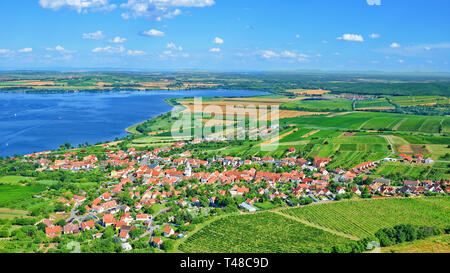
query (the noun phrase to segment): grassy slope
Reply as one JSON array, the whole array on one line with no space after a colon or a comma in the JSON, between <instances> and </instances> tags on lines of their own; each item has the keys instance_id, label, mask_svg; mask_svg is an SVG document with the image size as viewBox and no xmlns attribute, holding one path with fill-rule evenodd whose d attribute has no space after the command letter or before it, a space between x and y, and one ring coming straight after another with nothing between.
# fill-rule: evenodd
<instances>
[{"instance_id":1,"label":"grassy slope","mask_svg":"<svg viewBox=\"0 0 450 273\"><path fill-rule=\"evenodd\" d=\"M381 253L450 253L450 234L445 235L437 236L429 238L423 240L419 240L412 242L408 242L388 247L381 248Z\"/></svg>"}]
</instances>

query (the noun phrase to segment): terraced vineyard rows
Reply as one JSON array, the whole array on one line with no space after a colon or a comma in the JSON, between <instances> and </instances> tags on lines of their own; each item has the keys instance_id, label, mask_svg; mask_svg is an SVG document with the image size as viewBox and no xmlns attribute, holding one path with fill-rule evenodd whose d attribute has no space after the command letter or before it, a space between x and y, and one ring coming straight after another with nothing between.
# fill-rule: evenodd
<instances>
[{"instance_id":1,"label":"terraced vineyard rows","mask_svg":"<svg viewBox=\"0 0 450 273\"><path fill-rule=\"evenodd\" d=\"M326 252L330 251L333 245L341 244L350 242L351 240L322 230L311 227L277 214L269 212L262 213L233 216L218 220L205 227L188 239L180 246L180 250L184 252L215 253L219 252L232 253L297 253L320 252Z\"/></svg>"},{"instance_id":2,"label":"terraced vineyard rows","mask_svg":"<svg viewBox=\"0 0 450 273\"><path fill-rule=\"evenodd\" d=\"M371 235L380 229L398 224L434 225L443 227L450 225L450 211L448 207L450 204L450 198L444 196L443 198L401 199L384 199L380 200L348 201L303 207L283 210L283 213L303 219L321 226L361 238Z\"/></svg>"}]
</instances>

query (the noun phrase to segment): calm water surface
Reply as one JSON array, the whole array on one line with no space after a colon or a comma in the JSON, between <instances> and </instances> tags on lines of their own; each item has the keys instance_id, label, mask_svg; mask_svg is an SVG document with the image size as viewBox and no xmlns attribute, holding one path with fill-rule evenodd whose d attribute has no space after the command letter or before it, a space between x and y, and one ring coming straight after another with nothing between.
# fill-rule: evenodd
<instances>
[{"instance_id":1,"label":"calm water surface","mask_svg":"<svg viewBox=\"0 0 450 273\"><path fill-rule=\"evenodd\" d=\"M202 90L200 91L153 91L147 92L127 91L94 93L82 92L78 93L42 94L0 93L0 156L10 156L18 154L22 155L38 151L56 149L62 144L68 142L75 146L86 142L93 144L100 142L113 140L117 137L126 136L125 128L171 110L172 106L163 101L168 98L179 97L222 97L227 96L231 97L252 96L267 93L261 92L230 90Z\"/></svg>"}]
</instances>

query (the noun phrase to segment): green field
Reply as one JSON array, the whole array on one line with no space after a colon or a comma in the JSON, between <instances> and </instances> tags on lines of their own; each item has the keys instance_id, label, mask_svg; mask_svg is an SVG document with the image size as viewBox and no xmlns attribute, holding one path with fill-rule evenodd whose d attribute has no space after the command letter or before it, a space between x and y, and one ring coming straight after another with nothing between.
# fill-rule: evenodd
<instances>
[{"instance_id":1,"label":"green field","mask_svg":"<svg viewBox=\"0 0 450 273\"><path fill-rule=\"evenodd\" d=\"M290 102L285 103L280 106L280 109L291 110L306 111L321 112L352 111L352 101L345 99L304 99L306 100L301 100Z\"/></svg>"},{"instance_id":2,"label":"green field","mask_svg":"<svg viewBox=\"0 0 450 273\"><path fill-rule=\"evenodd\" d=\"M9 185L0 185L0 207L7 206L14 202L25 199L27 199L33 195L37 194L45 190L45 186L31 186Z\"/></svg>"},{"instance_id":3,"label":"green field","mask_svg":"<svg viewBox=\"0 0 450 273\"><path fill-rule=\"evenodd\" d=\"M415 106L420 105L444 104L449 104L449 99L445 97L437 96L392 96L394 97L390 97L390 98L393 103L403 107Z\"/></svg>"},{"instance_id":4,"label":"green field","mask_svg":"<svg viewBox=\"0 0 450 273\"><path fill-rule=\"evenodd\" d=\"M314 228L280 215L270 212L263 212L263 213L232 216L215 221L190 237L179 247L179 250L189 253L296 253L319 252L330 252L332 246L349 242L351 240Z\"/></svg>"},{"instance_id":5,"label":"green field","mask_svg":"<svg viewBox=\"0 0 450 273\"><path fill-rule=\"evenodd\" d=\"M313 131L315 130L311 129L306 129L302 128L297 131L286 136L279 141L283 143L288 142L292 142L297 141L304 140L306 139L302 137L304 136Z\"/></svg>"},{"instance_id":6,"label":"green field","mask_svg":"<svg viewBox=\"0 0 450 273\"><path fill-rule=\"evenodd\" d=\"M374 99L364 100L356 102L355 107L355 109L367 109L374 108L374 109L378 108L382 108L391 109L395 107L387 101L386 98L376 98L378 99Z\"/></svg>"},{"instance_id":7,"label":"green field","mask_svg":"<svg viewBox=\"0 0 450 273\"><path fill-rule=\"evenodd\" d=\"M33 178L20 176L3 176L1 177L0 178L0 184L18 184L22 182L28 182L33 180Z\"/></svg>"},{"instance_id":8,"label":"green field","mask_svg":"<svg viewBox=\"0 0 450 273\"><path fill-rule=\"evenodd\" d=\"M363 129L368 130L387 130L412 132L435 133L439 133L442 126L442 133L448 131L450 117L435 117L411 115L384 113L366 112L354 112L348 114L333 116L306 116L286 119L282 121L285 124L298 124L305 128L349 130Z\"/></svg>"},{"instance_id":9,"label":"green field","mask_svg":"<svg viewBox=\"0 0 450 273\"><path fill-rule=\"evenodd\" d=\"M376 169L375 174L381 176L398 181L401 181L405 179L414 180L431 180L435 181L443 179L450 179L450 172L447 166L440 167L437 163L432 166L420 165L414 165L399 163L394 163L392 162L388 163L384 162Z\"/></svg>"},{"instance_id":10,"label":"green field","mask_svg":"<svg viewBox=\"0 0 450 273\"><path fill-rule=\"evenodd\" d=\"M347 234L362 238L372 235L377 231L383 228L394 226L398 224L408 224L432 226L445 227L450 225L450 197L437 197L435 198L397 199L392 198L386 199L377 199L357 201L346 201L282 210L283 213L302 219L320 226Z\"/></svg>"}]
</instances>

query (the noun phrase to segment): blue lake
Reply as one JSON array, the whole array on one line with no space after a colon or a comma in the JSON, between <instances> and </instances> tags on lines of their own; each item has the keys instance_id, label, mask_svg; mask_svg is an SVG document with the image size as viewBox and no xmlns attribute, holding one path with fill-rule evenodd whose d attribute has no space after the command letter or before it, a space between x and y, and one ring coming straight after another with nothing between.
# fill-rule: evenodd
<instances>
[{"instance_id":1,"label":"blue lake","mask_svg":"<svg viewBox=\"0 0 450 273\"><path fill-rule=\"evenodd\" d=\"M68 142L76 147L80 144L87 142L91 144L113 140L117 137L127 136L125 129L130 126L171 110L172 106L163 101L168 98L179 97L235 97L250 96L267 94L263 92L229 90L198 90L194 91L150 91L146 92L130 91L92 93L88 92L72 93L44 94L0 93L0 156L22 155L38 151L56 149L62 144Z\"/></svg>"}]
</instances>

